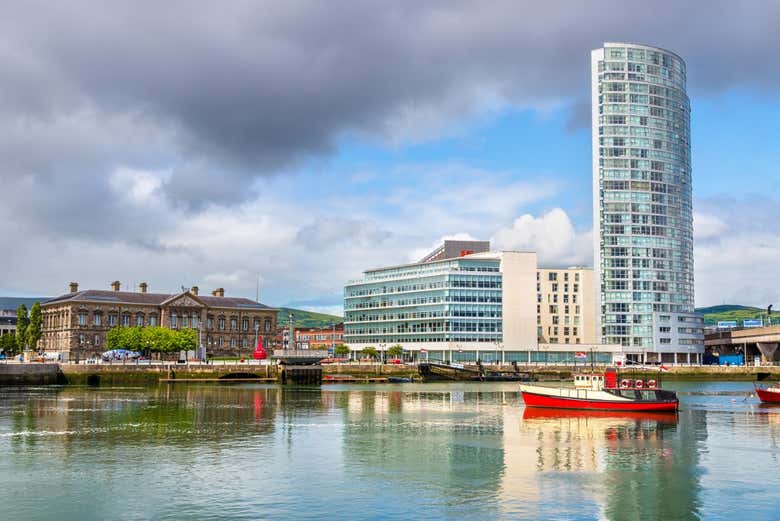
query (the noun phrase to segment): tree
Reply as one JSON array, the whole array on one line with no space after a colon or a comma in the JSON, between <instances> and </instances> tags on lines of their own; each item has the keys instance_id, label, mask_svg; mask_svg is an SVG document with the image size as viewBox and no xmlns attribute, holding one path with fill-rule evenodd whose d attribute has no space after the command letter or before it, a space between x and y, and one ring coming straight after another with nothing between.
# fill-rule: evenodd
<instances>
[{"instance_id":1,"label":"tree","mask_svg":"<svg viewBox=\"0 0 780 521\"><path fill-rule=\"evenodd\" d=\"M377 349L371 346L366 346L368 347L363 348L361 352L362 356L365 358L376 358L378 355Z\"/></svg>"},{"instance_id":2,"label":"tree","mask_svg":"<svg viewBox=\"0 0 780 521\"><path fill-rule=\"evenodd\" d=\"M17 310L16 341L18 350L24 350L26 345L26 332L29 321L27 307L22 303Z\"/></svg>"},{"instance_id":3,"label":"tree","mask_svg":"<svg viewBox=\"0 0 780 521\"><path fill-rule=\"evenodd\" d=\"M0 350L7 356L13 356L17 351L17 343L15 337L12 333L7 333L0 336Z\"/></svg>"},{"instance_id":4,"label":"tree","mask_svg":"<svg viewBox=\"0 0 780 521\"><path fill-rule=\"evenodd\" d=\"M42 315L40 302L35 302L30 311L28 324L25 333L27 345L35 350L42 335Z\"/></svg>"},{"instance_id":5,"label":"tree","mask_svg":"<svg viewBox=\"0 0 780 521\"><path fill-rule=\"evenodd\" d=\"M392 346L388 349L387 353L389 357L395 358L399 358L403 355L403 351L404 351L402 346L397 344L397 345Z\"/></svg>"},{"instance_id":6,"label":"tree","mask_svg":"<svg viewBox=\"0 0 780 521\"><path fill-rule=\"evenodd\" d=\"M334 355L338 357L345 357L349 355L350 352L349 347L343 344L339 344L334 347Z\"/></svg>"}]
</instances>

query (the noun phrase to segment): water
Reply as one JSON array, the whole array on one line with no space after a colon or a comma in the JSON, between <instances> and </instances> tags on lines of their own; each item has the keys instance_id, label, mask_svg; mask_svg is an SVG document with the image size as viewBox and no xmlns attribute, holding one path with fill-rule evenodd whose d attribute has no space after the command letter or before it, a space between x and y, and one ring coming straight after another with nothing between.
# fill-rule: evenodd
<instances>
[{"instance_id":1,"label":"water","mask_svg":"<svg viewBox=\"0 0 780 521\"><path fill-rule=\"evenodd\" d=\"M524 411L515 384L343 385L300 389L258 385L0 390L0 518L14 520L196 519L633 519L780 519L780 409L758 405L748 382L675 384L681 395L680 415L603 417Z\"/></svg>"}]
</instances>

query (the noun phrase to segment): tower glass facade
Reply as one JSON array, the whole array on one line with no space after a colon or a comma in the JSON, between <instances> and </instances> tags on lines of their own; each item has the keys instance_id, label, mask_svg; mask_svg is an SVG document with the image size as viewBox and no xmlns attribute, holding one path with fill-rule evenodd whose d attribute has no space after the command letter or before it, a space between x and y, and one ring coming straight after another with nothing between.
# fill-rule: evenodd
<instances>
[{"instance_id":1,"label":"tower glass facade","mask_svg":"<svg viewBox=\"0 0 780 521\"><path fill-rule=\"evenodd\" d=\"M676 317L694 313L691 162L690 157L690 105L686 90L686 64L677 54L658 48L626 43L606 43L603 48L592 51L593 172L595 245L594 265L596 276L601 338L603 342L652 349L658 340L657 322L660 313ZM692 347L667 346L674 351L685 351L699 347L696 335L682 342Z\"/></svg>"}]
</instances>

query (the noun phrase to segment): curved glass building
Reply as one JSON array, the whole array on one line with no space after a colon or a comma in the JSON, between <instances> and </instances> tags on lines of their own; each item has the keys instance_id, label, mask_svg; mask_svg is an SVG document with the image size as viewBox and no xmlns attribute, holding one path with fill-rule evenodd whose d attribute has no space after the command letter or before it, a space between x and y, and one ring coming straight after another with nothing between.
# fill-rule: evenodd
<instances>
[{"instance_id":1,"label":"curved glass building","mask_svg":"<svg viewBox=\"0 0 780 521\"><path fill-rule=\"evenodd\" d=\"M701 318L694 314L691 160L690 131L690 105L686 90L686 64L677 54L660 48L626 43L605 43L603 48L592 50L592 123L595 261L601 340L633 347L644 361L697 362L704 348Z\"/></svg>"}]
</instances>

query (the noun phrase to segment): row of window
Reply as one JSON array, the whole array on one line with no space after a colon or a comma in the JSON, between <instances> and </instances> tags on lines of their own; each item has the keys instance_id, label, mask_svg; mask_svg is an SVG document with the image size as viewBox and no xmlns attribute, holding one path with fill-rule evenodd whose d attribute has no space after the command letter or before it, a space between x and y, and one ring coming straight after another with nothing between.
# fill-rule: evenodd
<instances>
[{"instance_id":1,"label":"row of window","mask_svg":"<svg viewBox=\"0 0 780 521\"><path fill-rule=\"evenodd\" d=\"M110 328L119 325L126 327L133 325L138 327L158 325L158 317L155 313L146 316L142 313L133 314L121 314L121 322L118 314L109 313L107 324ZM184 328L198 329L200 321L199 316L195 314L191 316L178 314L174 312L169 315L171 329ZM103 326L103 314L99 312L92 312L92 326ZM78 326L86 326L88 322L88 312L82 311L77 314ZM226 317L217 317L217 330L226 330ZM270 332L272 328L272 319L265 319L263 326L263 332ZM230 330L238 330L238 318L229 318ZM250 319L244 318L241 322L241 330L249 331ZM214 329L214 317L209 315L207 319L207 329ZM260 330L261 324L260 319L254 319L254 330Z\"/></svg>"}]
</instances>

